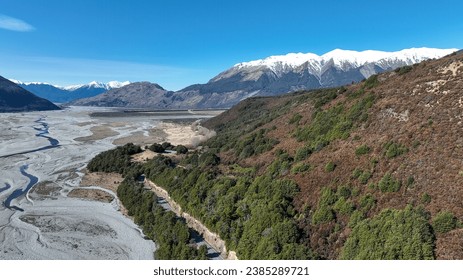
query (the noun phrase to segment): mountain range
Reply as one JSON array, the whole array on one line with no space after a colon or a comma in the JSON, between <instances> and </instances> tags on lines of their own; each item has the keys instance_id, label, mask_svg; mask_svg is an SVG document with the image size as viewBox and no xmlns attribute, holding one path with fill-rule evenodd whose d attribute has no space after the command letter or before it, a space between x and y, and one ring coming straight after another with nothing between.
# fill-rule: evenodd
<instances>
[{"instance_id":1,"label":"mountain range","mask_svg":"<svg viewBox=\"0 0 463 280\"><path fill-rule=\"evenodd\" d=\"M293 91L302 90L334 87L358 82L375 74L414 64L425 60L439 58L457 51L457 49L412 48L394 52L373 51L369 50L360 52L337 49L320 56L312 53L292 53L248 62L238 63L231 68L220 73L205 84L195 84L176 92L165 90L158 85L150 86L146 83L142 85L138 83L130 84L118 89L110 90L103 95L83 99L71 102L70 105L93 106L100 106L147 107L156 109L223 108L228 108L249 97L256 96L269 96L278 95Z\"/></svg>"},{"instance_id":2,"label":"mountain range","mask_svg":"<svg viewBox=\"0 0 463 280\"><path fill-rule=\"evenodd\" d=\"M45 99L38 97L14 83L0 76L0 113L9 112L39 111L52 110L59 110L60 108L49 101Z\"/></svg>"},{"instance_id":3,"label":"mountain range","mask_svg":"<svg viewBox=\"0 0 463 280\"><path fill-rule=\"evenodd\" d=\"M40 82L36 82L26 83L19 81L15 80L11 80L23 88L41 97L56 103L63 103L72 101L78 99L91 97L105 92L112 89L119 88L126 85L131 84L128 81L124 82L112 81L107 83L103 83L94 81L87 84L74 85L70 86L63 87Z\"/></svg>"}]
</instances>

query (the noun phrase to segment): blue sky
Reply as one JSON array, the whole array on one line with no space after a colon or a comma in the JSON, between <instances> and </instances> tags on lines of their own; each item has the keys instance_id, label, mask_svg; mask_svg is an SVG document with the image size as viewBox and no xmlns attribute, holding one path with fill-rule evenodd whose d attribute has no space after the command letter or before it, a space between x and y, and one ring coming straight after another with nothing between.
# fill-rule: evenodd
<instances>
[{"instance_id":1,"label":"blue sky","mask_svg":"<svg viewBox=\"0 0 463 280\"><path fill-rule=\"evenodd\" d=\"M0 75L24 81L39 81L62 85L85 83L95 80L106 82L112 80L149 81L158 83L170 90L176 90L195 83L204 83L217 74L239 62L253 60L291 52L312 52L320 55L336 48L362 51L368 49L395 51L412 47L463 48L463 1L411 1L331 0L319 1L299 0L289 1L237 0L232 1L188 0L114 0L110 1L96 0L0 0Z\"/></svg>"}]
</instances>

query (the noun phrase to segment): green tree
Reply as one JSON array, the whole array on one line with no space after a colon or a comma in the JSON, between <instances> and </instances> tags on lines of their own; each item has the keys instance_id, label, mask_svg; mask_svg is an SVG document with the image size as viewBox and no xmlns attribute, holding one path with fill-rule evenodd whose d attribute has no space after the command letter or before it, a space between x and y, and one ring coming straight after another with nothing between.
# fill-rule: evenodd
<instances>
[{"instance_id":1,"label":"green tree","mask_svg":"<svg viewBox=\"0 0 463 280\"><path fill-rule=\"evenodd\" d=\"M368 171L363 171L361 175L358 178L359 182L362 184L366 184L371 177L373 175Z\"/></svg>"},{"instance_id":2,"label":"green tree","mask_svg":"<svg viewBox=\"0 0 463 280\"><path fill-rule=\"evenodd\" d=\"M188 148L183 145L177 145L175 149L175 150L177 153L178 154L186 154L188 152Z\"/></svg>"},{"instance_id":3,"label":"green tree","mask_svg":"<svg viewBox=\"0 0 463 280\"><path fill-rule=\"evenodd\" d=\"M431 197L428 193L424 193L422 196L421 201L426 204L430 203L431 201Z\"/></svg>"},{"instance_id":4,"label":"green tree","mask_svg":"<svg viewBox=\"0 0 463 280\"><path fill-rule=\"evenodd\" d=\"M336 166L336 164L335 163L330 161L331 162L328 162L325 166L325 171L327 172L331 172L335 170Z\"/></svg>"},{"instance_id":5,"label":"green tree","mask_svg":"<svg viewBox=\"0 0 463 280\"><path fill-rule=\"evenodd\" d=\"M398 180L393 177L392 176L390 173L386 173L379 182L378 185L379 189L383 192L396 192L400 190L401 185L401 181Z\"/></svg>"},{"instance_id":6,"label":"green tree","mask_svg":"<svg viewBox=\"0 0 463 280\"><path fill-rule=\"evenodd\" d=\"M157 153L164 153L165 151L165 149L161 144L155 143L150 146L149 147L150 150Z\"/></svg>"},{"instance_id":7,"label":"green tree","mask_svg":"<svg viewBox=\"0 0 463 280\"><path fill-rule=\"evenodd\" d=\"M388 158L393 158L408 152L408 149L404 146L390 141L384 145L385 155Z\"/></svg>"},{"instance_id":8,"label":"green tree","mask_svg":"<svg viewBox=\"0 0 463 280\"><path fill-rule=\"evenodd\" d=\"M220 162L220 158L215 154L211 152L205 152L199 156L199 164L204 167L207 166L214 166L219 164Z\"/></svg>"},{"instance_id":9,"label":"green tree","mask_svg":"<svg viewBox=\"0 0 463 280\"><path fill-rule=\"evenodd\" d=\"M174 149L174 146L169 142L163 142L161 145L164 150L170 150Z\"/></svg>"},{"instance_id":10,"label":"green tree","mask_svg":"<svg viewBox=\"0 0 463 280\"><path fill-rule=\"evenodd\" d=\"M355 151L355 154L358 156L366 154L370 152L371 151L370 147L369 147L366 145L360 145L362 146L357 147Z\"/></svg>"},{"instance_id":11,"label":"green tree","mask_svg":"<svg viewBox=\"0 0 463 280\"><path fill-rule=\"evenodd\" d=\"M369 219L361 220L354 223L352 231L342 248L341 259L359 259L363 260L376 259L383 260L390 259L399 260L403 259L407 260L414 259L434 259L434 236L428 222L426 213L419 209L415 209L408 205L404 210L388 209L384 210L379 214Z\"/></svg>"},{"instance_id":12,"label":"green tree","mask_svg":"<svg viewBox=\"0 0 463 280\"><path fill-rule=\"evenodd\" d=\"M296 151L295 159L296 161L300 161L305 159L309 156L310 156L312 152L312 148L309 146L304 146L300 148Z\"/></svg>"},{"instance_id":13,"label":"green tree","mask_svg":"<svg viewBox=\"0 0 463 280\"><path fill-rule=\"evenodd\" d=\"M457 224L457 220L453 213L452 213L448 211L443 211L441 212L440 212L434 217L433 222L433 227L435 232L438 233L445 233L450 231L456 228Z\"/></svg>"}]
</instances>

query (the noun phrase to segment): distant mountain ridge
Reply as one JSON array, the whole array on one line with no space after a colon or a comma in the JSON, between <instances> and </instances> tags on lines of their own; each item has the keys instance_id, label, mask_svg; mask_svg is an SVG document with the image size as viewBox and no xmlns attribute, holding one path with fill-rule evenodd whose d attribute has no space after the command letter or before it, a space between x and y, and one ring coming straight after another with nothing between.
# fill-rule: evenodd
<instances>
[{"instance_id":1,"label":"distant mountain ridge","mask_svg":"<svg viewBox=\"0 0 463 280\"><path fill-rule=\"evenodd\" d=\"M85 84L73 85L64 87L40 82L34 82L26 83L16 80L11 80L23 88L35 94L40 97L47 99L53 102L62 103L69 102L73 100L95 96L102 93L115 88L119 88L126 85L131 84L127 80L126 82L112 81L107 83L103 83L95 81Z\"/></svg>"},{"instance_id":2,"label":"distant mountain ridge","mask_svg":"<svg viewBox=\"0 0 463 280\"><path fill-rule=\"evenodd\" d=\"M232 105L245 98L252 96L272 96L293 91L340 86L360 81L373 75L407 65L411 65L425 60L439 58L457 51L457 49L412 48L396 52L368 51L359 52L336 49L321 56L310 53L289 54L281 56L272 56L264 59L240 63L214 77L206 85L195 85L182 90L182 94L195 92L203 96L203 104L211 105L218 104L222 107ZM226 100L227 103L221 103L216 94L225 94L233 96L233 100Z\"/></svg>"},{"instance_id":3,"label":"distant mountain ridge","mask_svg":"<svg viewBox=\"0 0 463 280\"><path fill-rule=\"evenodd\" d=\"M239 63L220 73L205 84L195 84L176 92L158 89L159 85L153 86L144 85L143 89L137 85L130 84L120 88L110 90L106 94L75 101L69 103L70 105L93 106L115 106L161 109L229 108L244 99L254 96L270 96L279 95L294 91L334 87L358 82L373 75L408 65L412 65L428 59L437 59L457 51L457 49L412 48L394 52L390 52L367 50L362 52L337 49L320 56L312 53L291 53L286 55L272 56L263 59Z\"/></svg>"},{"instance_id":4,"label":"distant mountain ridge","mask_svg":"<svg viewBox=\"0 0 463 280\"><path fill-rule=\"evenodd\" d=\"M72 91L84 88L99 88L107 90L108 90L122 87L131 83L128 81L123 82L115 81L111 81L107 83L104 83L96 81L92 81L91 83L86 84L70 85L72 86L60 87L63 89L70 91Z\"/></svg>"},{"instance_id":5,"label":"distant mountain ridge","mask_svg":"<svg viewBox=\"0 0 463 280\"><path fill-rule=\"evenodd\" d=\"M69 105L82 106L91 106L114 107L123 107L144 108L148 107L159 108L167 108L162 106L163 105L162 100L167 99L171 100L173 93L172 91L167 91L158 84L147 82L135 82L119 88L112 89L96 96L77 100L70 102Z\"/></svg>"},{"instance_id":6,"label":"distant mountain ridge","mask_svg":"<svg viewBox=\"0 0 463 280\"><path fill-rule=\"evenodd\" d=\"M26 90L14 83L0 76L0 113L9 112L17 112L36 111L55 110L59 110L60 108L46 99L41 98Z\"/></svg>"},{"instance_id":7,"label":"distant mountain ridge","mask_svg":"<svg viewBox=\"0 0 463 280\"><path fill-rule=\"evenodd\" d=\"M276 56L272 56L262 59L235 64L233 68L238 68L238 69L250 67L263 66L270 68L277 74L303 66L307 63L309 66L310 73L320 77L327 68L331 64L345 71L351 68L356 68L371 63L377 64L385 68L394 62L400 61L409 64L414 64L426 59L433 59L441 57L458 50L458 49L413 48L394 52L377 51L373 50L359 51L336 49L320 56L312 53L291 53L284 55Z\"/></svg>"}]
</instances>

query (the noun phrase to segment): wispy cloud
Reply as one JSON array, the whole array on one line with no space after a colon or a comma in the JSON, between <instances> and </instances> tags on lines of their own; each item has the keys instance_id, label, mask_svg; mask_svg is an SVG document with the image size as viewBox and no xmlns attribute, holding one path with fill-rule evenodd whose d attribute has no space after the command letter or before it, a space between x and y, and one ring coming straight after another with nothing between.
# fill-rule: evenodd
<instances>
[{"instance_id":1,"label":"wispy cloud","mask_svg":"<svg viewBox=\"0 0 463 280\"><path fill-rule=\"evenodd\" d=\"M31 25L22 20L0 14L0 28L9 30L13 31L26 32L35 30L35 28Z\"/></svg>"}]
</instances>

